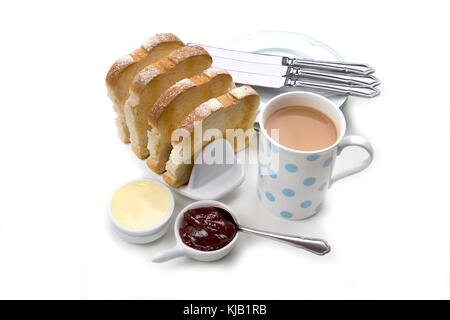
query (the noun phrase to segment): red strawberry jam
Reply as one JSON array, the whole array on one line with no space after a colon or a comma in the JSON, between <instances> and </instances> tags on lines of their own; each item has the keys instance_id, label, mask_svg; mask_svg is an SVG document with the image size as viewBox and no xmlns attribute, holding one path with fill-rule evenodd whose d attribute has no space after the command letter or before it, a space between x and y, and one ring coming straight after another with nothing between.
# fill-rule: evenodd
<instances>
[{"instance_id":1,"label":"red strawberry jam","mask_svg":"<svg viewBox=\"0 0 450 320\"><path fill-rule=\"evenodd\" d=\"M188 246L201 251L212 251L222 248L232 241L237 232L237 226L230 213L223 209L214 207L203 207L189 210L184 213L184 219L185 225L179 231L182 241Z\"/></svg>"}]
</instances>

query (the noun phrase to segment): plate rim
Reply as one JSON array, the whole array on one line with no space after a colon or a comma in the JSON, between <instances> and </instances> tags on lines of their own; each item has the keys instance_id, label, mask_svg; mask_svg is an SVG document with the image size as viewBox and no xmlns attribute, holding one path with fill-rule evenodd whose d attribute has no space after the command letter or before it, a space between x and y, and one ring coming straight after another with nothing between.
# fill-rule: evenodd
<instances>
[{"instance_id":1,"label":"plate rim","mask_svg":"<svg viewBox=\"0 0 450 320\"><path fill-rule=\"evenodd\" d=\"M324 42L313 38L305 34L295 32L291 31L279 31L268 30L264 31L260 31L248 34L244 34L239 36L234 37L223 44L224 47L230 47L230 49L238 49L234 47L236 42L244 42L252 38L258 37L266 35L274 36L279 35L297 38L305 41L312 45L318 46L329 52L336 60L336 62L343 62L344 60L340 54L334 49ZM348 95L339 95L342 96L342 102L338 103L332 102L340 109L344 106L348 99ZM293 50L294 49L287 47L284 49ZM330 98L325 96L326 98L331 100Z\"/></svg>"}]
</instances>

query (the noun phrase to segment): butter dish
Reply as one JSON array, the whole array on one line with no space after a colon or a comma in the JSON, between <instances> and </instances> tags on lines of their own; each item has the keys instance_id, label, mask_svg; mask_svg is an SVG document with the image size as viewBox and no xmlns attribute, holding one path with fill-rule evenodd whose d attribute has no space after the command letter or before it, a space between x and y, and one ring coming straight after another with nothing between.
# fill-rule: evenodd
<instances>
[{"instance_id":1,"label":"butter dish","mask_svg":"<svg viewBox=\"0 0 450 320\"><path fill-rule=\"evenodd\" d=\"M169 229L170 221L173 214L175 203L172 191L161 182L149 179L140 179L129 183L121 187L114 193L109 206L108 216L116 232L125 240L132 243L141 244L148 243L156 240L163 236ZM124 193L123 189L133 187L137 184L136 188ZM152 186L154 188L143 188L144 184ZM149 216L153 214L160 215L156 218ZM123 199L118 199L121 195Z\"/></svg>"}]
</instances>

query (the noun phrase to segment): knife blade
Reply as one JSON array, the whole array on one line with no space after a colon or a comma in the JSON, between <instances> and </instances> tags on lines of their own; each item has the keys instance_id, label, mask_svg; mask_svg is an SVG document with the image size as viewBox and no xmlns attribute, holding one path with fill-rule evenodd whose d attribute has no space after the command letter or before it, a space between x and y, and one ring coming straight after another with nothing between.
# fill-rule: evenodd
<instances>
[{"instance_id":1,"label":"knife blade","mask_svg":"<svg viewBox=\"0 0 450 320\"><path fill-rule=\"evenodd\" d=\"M366 64L334 62L330 61L329 62L321 61L309 60L273 55L257 53L253 53L226 49L195 43L188 43L188 45L198 45L204 48L211 55L217 57L229 58L230 59L250 62L283 66L299 67L321 69L340 72L363 74L370 74L375 70Z\"/></svg>"},{"instance_id":2,"label":"knife blade","mask_svg":"<svg viewBox=\"0 0 450 320\"><path fill-rule=\"evenodd\" d=\"M288 72L289 67L281 65L269 64L251 62L226 58L221 57L213 55L213 66L222 68L228 70L238 71L242 72L262 74L268 75L279 76L286 76Z\"/></svg>"},{"instance_id":3,"label":"knife blade","mask_svg":"<svg viewBox=\"0 0 450 320\"><path fill-rule=\"evenodd\" d=\"M285 77L265 75L261 74L250 73L228 70L234 81L238 83L243 84L253 85L272 88L280 88L284 86L286 81Z\"/></svg>"},{"instance_id":4,"label":"knife blade","mask_svg":"<svg viewBox=\"0 0 450 320\"><path fill-rule=\"evenodd\" d=\"M351 86L343 84L332 83L324 81L312 81L297 79L292 79L288 77L251 73L229 70L230 74L237 83L273 88L290 87L301 87L319 89L331 91L343 94L365 97L372 97L377 96L380 92L375 87L367 86Z\"/></svg>"}]
</instances>

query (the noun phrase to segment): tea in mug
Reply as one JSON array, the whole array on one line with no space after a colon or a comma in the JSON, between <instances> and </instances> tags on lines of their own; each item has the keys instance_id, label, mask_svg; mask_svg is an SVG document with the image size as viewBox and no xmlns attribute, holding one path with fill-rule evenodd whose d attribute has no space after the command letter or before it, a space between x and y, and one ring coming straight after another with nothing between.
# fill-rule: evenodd
<instances>
[{"instance_id":1,"label":"tea in mug","mask_svg":"<svg viewBox=\"0 0 450 320\"><path fill-rule=\"evenodd\" d=\"M306 106L286 106L275 111L269 115L264 125L268 134L273 138L271 131L275 128L279 130L278 142L282 145L289 148L301 151L315 151L324 149L334 144L338 138L338 134L336 126L332 120L327 115L316 109Z\"/></svg>"}]
</instances>

